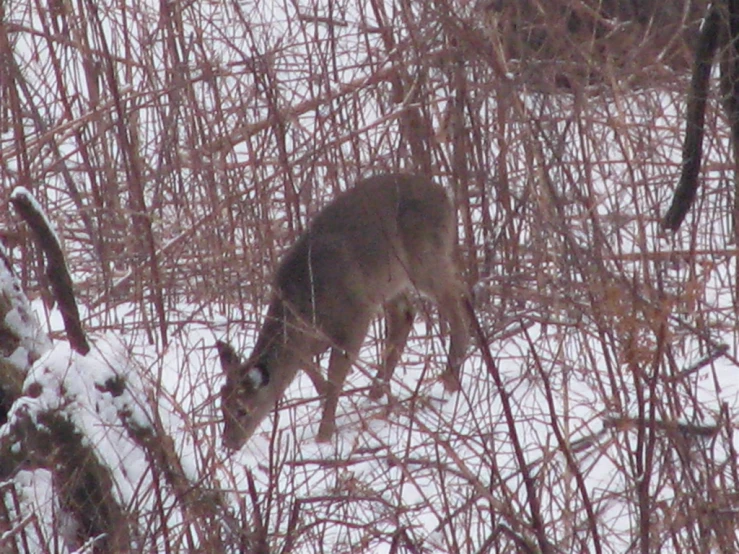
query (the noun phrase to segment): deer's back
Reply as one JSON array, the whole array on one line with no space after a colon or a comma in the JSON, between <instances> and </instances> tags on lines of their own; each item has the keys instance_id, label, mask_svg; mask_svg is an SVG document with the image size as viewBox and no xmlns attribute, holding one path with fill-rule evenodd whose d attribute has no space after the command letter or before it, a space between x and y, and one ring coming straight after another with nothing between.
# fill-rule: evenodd
<instances>
[{"instance_id":1,"label":"deer's back","mask_svg":"<svg viewBox=\"0 0 739 554\"><path fill-rule=\"evenodd\" d=\"M372 177L339 195L317 214L307 230L286 254L277 272L275 286L281 296L306 319L313 319L317 325L333 335L329 328L333 322L340 326L336 314L341 312L343 321L370 307L377 307L413 283L415 274L422 271L432 271L434 260L450 259L454 241L454 218L451 206L443 188L423 177L397 174Z\"/></svg>"}]
</instances>

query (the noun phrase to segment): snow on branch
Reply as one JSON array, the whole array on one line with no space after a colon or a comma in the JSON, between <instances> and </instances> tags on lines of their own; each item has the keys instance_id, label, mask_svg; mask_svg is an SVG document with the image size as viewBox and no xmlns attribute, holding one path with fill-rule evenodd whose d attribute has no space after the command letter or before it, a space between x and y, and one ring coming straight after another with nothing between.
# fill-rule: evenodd
<instances>
[{"instance_id":1,"label":"snow on branch","mask_svg":"<svg viewBox=\"0 0 739 554\"><path fill-rule=\"evenodd\" d=\"M59 305L70 344L74 350L83 355L90 351L90 347L85 336L81 323L78 309L74 295L71 278L69 274L60 242L42 208L30 192L23 187L18 187L12 192L10 200L16 209L32 230L40 247L45 255L47 264L46 273L52 288L52 292Z\"/></svg>"}]
</instances>

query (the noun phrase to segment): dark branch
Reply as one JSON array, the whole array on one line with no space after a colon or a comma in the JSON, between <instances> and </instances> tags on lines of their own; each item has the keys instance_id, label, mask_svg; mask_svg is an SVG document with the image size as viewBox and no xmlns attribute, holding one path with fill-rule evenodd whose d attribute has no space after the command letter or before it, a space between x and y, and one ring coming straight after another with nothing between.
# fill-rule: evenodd
<instances>
[{"instance_id":1,"label":"dark branch","mask_svg":"<svg viewBox=\"0 0 739 554\"><path fill-rule=\"evenodd\" d=\"M689 93L681 178L677 187L670 207L663 221L663 228L675 231L679 228L696 197L702 154L706 101L711 70L718 42L720 18L719 8L712 4L703 23L697 46L695 63Z\"/></svg>"},{"instance_id":2,"label":"dark branch","mask_svg":"<svg viewBox=\"0 0 739 554\"><path fill-rule=\"evenodd\" d=\"M34 233L37 243L44 253L47 265L46 273L52 288L52 292L58 303L63 319L69 342L73 349L82 355L86 355L90 350L80 319L79 313L73 290L72 283L61 247L54 233L49 227L47 218L39 211L38 206L28 194L12 194L10 201Z\"/></svg>"}]
</instances>

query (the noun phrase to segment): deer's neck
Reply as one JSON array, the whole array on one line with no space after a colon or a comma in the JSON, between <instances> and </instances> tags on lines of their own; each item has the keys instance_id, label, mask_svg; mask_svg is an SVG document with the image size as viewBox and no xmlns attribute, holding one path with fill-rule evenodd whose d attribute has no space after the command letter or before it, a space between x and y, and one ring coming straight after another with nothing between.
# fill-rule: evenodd
<instances>
[{"instance_id":1,"label":"deer's neck","mask_svg":"<svg viewBox=\"0 0 739 554\"><path fill-rule=\"evenodd\" d=\"M290 383L299 369L306 363L305 352L311 348L306 348L306 333L301 331L300 323L280 299L274 298L271 303L265 320L249 362L250 367L257 365L265 369L270 379L270 387L274 387L280 394Z\"/></svg>"}]
</instances>

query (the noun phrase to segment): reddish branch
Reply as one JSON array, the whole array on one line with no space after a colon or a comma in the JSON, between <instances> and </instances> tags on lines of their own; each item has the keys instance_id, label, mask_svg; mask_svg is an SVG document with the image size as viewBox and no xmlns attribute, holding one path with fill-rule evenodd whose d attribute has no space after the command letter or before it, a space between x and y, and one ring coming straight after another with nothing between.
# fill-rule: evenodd
<instances>
[{"instance_id":1,"label":"reddish branch","mask_svg":"<svg viewBox=\"0 0 739 554\"><path fill-rule=\"evenodd\" d=\"M540 552L544 554L554 551L548 539L541 511L540 502L538 493L539 489L532 474L516 429L516 420L513 414L510 397L505 387L489 347L487 339L470 300L466 298L465 305L473 336L477 341L486 369L493 379L499 394L509 432L509 438L521 472L521 476L526 492L530 513L531 525L536 536Z\"/></svg>"}]
</instances>

